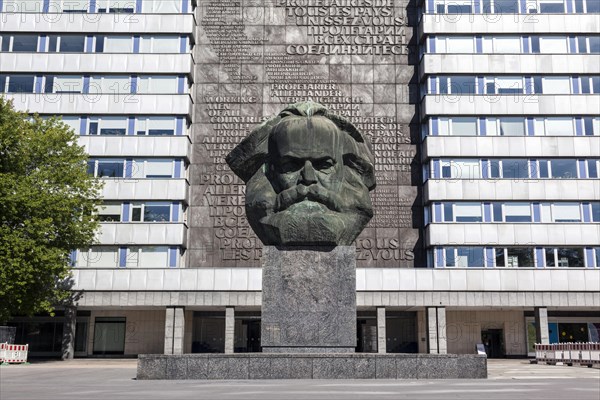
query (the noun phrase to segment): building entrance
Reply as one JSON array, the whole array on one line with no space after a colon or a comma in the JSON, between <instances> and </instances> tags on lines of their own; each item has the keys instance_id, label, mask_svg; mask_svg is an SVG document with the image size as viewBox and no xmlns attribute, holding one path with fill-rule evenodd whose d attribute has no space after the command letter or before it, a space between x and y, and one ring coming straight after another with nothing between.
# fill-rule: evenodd
<instances>
[{"instance_id":1,"label":"building entrance","mask_svg":"<svg viewBox=\"0 0 600 400\"><path fill-rule=\"evenodd\" d=\"M482 341L485 347L486 353L488 358L505 358L505 354L503 336L503 329L490 329L488 330L482 331L481 335Z\"/></svg>"}]
</instances>

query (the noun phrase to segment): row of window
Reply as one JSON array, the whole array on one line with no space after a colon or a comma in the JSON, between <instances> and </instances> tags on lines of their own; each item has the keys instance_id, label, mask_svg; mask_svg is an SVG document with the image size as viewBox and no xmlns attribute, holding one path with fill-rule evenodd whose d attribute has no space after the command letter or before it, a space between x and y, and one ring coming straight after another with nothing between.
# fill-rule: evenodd
<instances>
[{"instance_id":1,"label":"row of window","mask_svg":"<svg viewBox=\"0 0 600 400\"><path fill-rule=\"evenodd\" d=\"M595 179L599 178L600 159L587 159L583 160L573 159L549 159L544 160L534 159L522 159L510 158L508 159L434 159L430 164L430 170L425 169L425 179L428 178L427 171L433 179L512 179L517 180L540 179L584 179L591 178Z\"/></svg>"},{"instance_id":2,"label":"row of window","mask_svg":"<svg viewBox=\"0 0 600 400\"><path fill-rule=\"evenodd\" d=\"M481 118L473 117L431 117L425 127L424 135L430 134L434 136L440 135L445 136L587 136L600 135L600 117L570 117L485 117Z\"/></svg>"},{"instance_id":3,"label":"row of window","mask_svg":"<svg viewBox=\"0 0 600 400\"><path fill-rule=\"evenodd\" d=\"M428 77L427 94L434 94L472 95L481 94L494 95L553 94L600 94L600 76L504 76L496 77L462 76L432 76Z\"/></svg>"},{"instance_id":4,"label":"row of window","mask_svg":"<svg viewBox=\"0 0 600 400\"><path fill-rule=\"evenodd\" d=\"M589 223L600 223L600 202L582 203L552 203L496 202L441 202L431 204L430 210L426 208L426 220L430 213L434 223L451 222L466 223L481 222L492 223L576 223L580 222Z\"/></svg>"},{"instance_id":5,"label":"row of window","mask_svg":"<svg viewBox=\"0 0 600 400\"><path fill-rule=\"evenodd\" d=\"M186 122L185 117L167 116L62 116L62 121L74 130L76 134L83 135L120 136L126 135L151 136L164 136L181 135L185 134L188 127ZM49 118L45 116L42 118Z\"/></svg>"},{"instance_id":6,"label":"row of window","mask_svg":"<svg viewBox=\"0 0 600 400\"><path fill-rule=\"evenodd\" d=\"M180 202L114 202L106 201L98 209L99 222L183 222L184 211Z\"/></svg>"},{"instance_id":7,"label":"row of window","mask_svg":"<svg viewBox=\"0 0 600 400\"><path fill-rule=\"evenodd\" d=\"M183 160L177 159L112 159L104 158L102 159L90 159L87 164L87 168L88 174L101 178L125 178L140 179L144 178L149 179L170 179L185 178L185 168Z\"/></svg>"},{"instance_id":8,"label":"row of window","mask_svg":"<svg viewBox=\"0 0 600 400\"><path fill-rule=\"evenodd\" d=\"M77 250L71 253L71 262L74 267L81 268L178 268L183 254L183 250L177 247L159 246L144 246L128 247L106 246L95 246L86 250Z\"/></svg>"},{"instance_id":9,"label":"row of window","mask_svg":"<svg viewBox=\"0 0 600 400\"><path fill-rule=\"evenodd\" d=\"M433 252L434 264L436 268L452 267L465 268L558 268L591 268L600 267L600 247L591 248L571 247L564 248L550 247L484 247L476 246L470 247L463 246L459 247L436 247Z\"/></svg>"},{"instance_id":10,"label":"row of window","mask_svg":"<svg viewBox=\"0 0 600 400\"><path fill-rule=\"evenodd\" d=\"M600 53L600 36L506 36L435 36L427 38L426 53L449 53L468 54L472 53L520 54L555 54L572 53L595 54Z\"/></svg>"},{"instance_id":11,"label":"row of window","mask_svg":"<svg viewBox=\"0 0 600 400\"><path fill-rule=\"evenodd\" d=\"M600 13L600 2L597 0L425 0L425 13L430 14L529 14L544 13L553 14L576 13Z\"/></svg>"},{"instance_id":12,"label":"row of window","mask_svg":"<svg viewBox=\"0 0 600 400\"><path fill-rule=\"evenodd\" d=\"M5 52L27 52L92 53L187 53L189 49L189 42L187 37L159 35L147 36L115 35L107 36L101 35L91 36L79 34L44 35L30 34L0 34L0 51Z\"/></svg>"},{"instance_id":13,"label":"row of window","mask_svg":"<svg viewBox=\"0 0 600 400\"><path fill-rule=\"evenodd\" d=\"M191 0L3 0L0 4L0 12L11 13L188 13L192 8L192 4Z\"/></svg>"},{"instance_id":14,"label":"row of window","mask_svg":"<svg viewBox=\"0 0 600 400\"><path fill-rule=\"evenodd\" d=\"M0 74L0 93L39 93L54 94L65 93L88 94L183 94L189 92L189 84L185 76L117 76L113 75L101 76L55 75L38 76L17 74L4 75Z\"/></svg>"}]
</instances>

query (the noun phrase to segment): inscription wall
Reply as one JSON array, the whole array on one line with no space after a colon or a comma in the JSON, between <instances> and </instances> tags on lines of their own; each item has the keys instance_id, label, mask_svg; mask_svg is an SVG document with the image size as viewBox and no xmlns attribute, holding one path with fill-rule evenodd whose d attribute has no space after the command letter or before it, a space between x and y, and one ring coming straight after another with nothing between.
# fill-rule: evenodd
<instances>
[{"instance_id":1,"label":"inscription wall","mask_svg":"<svg viewBox=\"0 0 600 400\"><path fill-rule=\"evenodd\" d=\"M352 121L372 142L376 163L377 188L372 193L375 216L356 242L357 265L361 267L403 267L424 266L422 251L421 165L418 144L419 139L417 70L416 17L413 0L198 0L199 30L195 53L195 106L190 173L191 189L189 216L188 267L261 266L262 246L246 220L244 211L245 185L229 169L223 158L258 124L275 115L290 103L309 100L321 103Z\"/></svg>"}]
</instances>

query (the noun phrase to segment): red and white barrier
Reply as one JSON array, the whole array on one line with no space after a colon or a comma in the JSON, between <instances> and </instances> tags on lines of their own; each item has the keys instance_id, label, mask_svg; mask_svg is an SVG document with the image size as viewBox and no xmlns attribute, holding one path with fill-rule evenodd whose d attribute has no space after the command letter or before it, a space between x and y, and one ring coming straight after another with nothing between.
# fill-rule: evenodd
<instances>
[{"instance_id":1,"label":"red and white barrier","mask_svg":"<svg viewBox=\"0 0 600 400\"><path fill-rule=\"evenodd\" d=\"M28 352L28 345L17 345L4 343L0 343L0 363L23 363L27 362Z\"/></svg>"},{"instance_id":2,"label":"red and white barrier","mask_svg":"<svg viewBox=\"0 0 600 400\"><path fill-rule=\"evenodd\" d=\"M559 344L535 344L536 360L539 362L545 362L549 364L555 364L559 362L570 365L575 364L586 365L590 366L596 364L600 364L600 343L563 343Z\"/></svg>"}]
</instances>

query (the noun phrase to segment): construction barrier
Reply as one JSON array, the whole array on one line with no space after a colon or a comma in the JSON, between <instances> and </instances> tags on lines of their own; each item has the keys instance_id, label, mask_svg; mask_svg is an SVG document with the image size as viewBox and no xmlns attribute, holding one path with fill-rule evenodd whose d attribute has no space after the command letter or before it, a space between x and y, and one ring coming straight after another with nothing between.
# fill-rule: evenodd
<instances>
[{"instance_id":1,"label":"construction barrier","mask_svg":"<svg viewBox=\"0 0 600 400\"><path fill-rule=\"evenodd\" d=\"M27 362L28 354L28 345L19 345L4 343L0 343L0 363L23 363Z\"/></svg>"},{"instance_id":2,"label":"construction barrier","mask_svg":"<svg viewBox=\"0 0 600 400\"><path fill-rule=\"evenodd\" d=\"M595 364L600 364L600 343L562 343L560 344L535 344L536 361L550 364L563 363L569 365L577 364L591 366Z\"/></svg>"}]
</instances>

